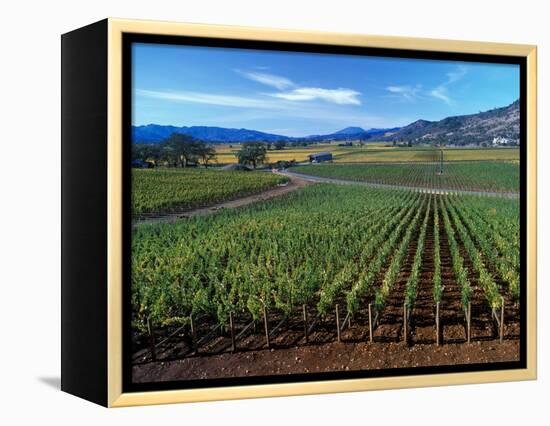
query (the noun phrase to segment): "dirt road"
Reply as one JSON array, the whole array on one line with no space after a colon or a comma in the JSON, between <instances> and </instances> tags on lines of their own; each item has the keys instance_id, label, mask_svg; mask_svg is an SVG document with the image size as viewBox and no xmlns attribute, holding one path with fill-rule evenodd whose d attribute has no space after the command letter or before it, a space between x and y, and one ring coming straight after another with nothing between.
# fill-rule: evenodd
<instances>
[{"instance_id":1,"label":"dirt road","mask_svg":"<svg viewBox=\"0 0 550 426\"><path fill-rule=\"evenodd\" d=\"M214 214L222 209L229 209L241 207L261 201L263 201L278 197L314 183L314 182L297 176L280 173L286 176L291 180L286 184L278 186L259 193L249 195L203 207L185 211L186 210L171 212L134 220L133 225L136 226L158 223L171 223L181 219Z\"/></svg>"},{"instance_id":2,"label":"dirt road","mask_svg":"<svg viewBox=\"0 0 550 426\"><path fill-rule=\"evenodd\" d=\"M464 190L459 190L448 188L436 188L420 187L401 185L382 184L362 181L355 181L342 179L314 176L285 170L280 174L293 178L299 178L314 183L328 183L346 185L360 185L378 188L389 189L411 190L415 191L432 193L437 194L449 194L478 195L495 197L514 198L519 198L519 193L513 192L494 192L486 191Z\"/></svg>"}]
</instances>

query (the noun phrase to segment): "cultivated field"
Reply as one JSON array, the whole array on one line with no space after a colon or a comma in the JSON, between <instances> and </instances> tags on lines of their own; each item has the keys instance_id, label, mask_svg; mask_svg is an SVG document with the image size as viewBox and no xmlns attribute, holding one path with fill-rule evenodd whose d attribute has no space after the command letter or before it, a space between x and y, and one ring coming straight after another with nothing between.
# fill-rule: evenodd
<instances>
[{"instance_id":1,"label":"cultivated field","mask_svg":"<svg viewBox=\"0 0 550 426\"><path fill-rule=\"evenodd\" d=\"M311 152L332 151L335 162L291 167L295 174L288 177L264 171L242 172L213 169L179 169L133 170L133 217L151 220L135 223L132 232L132 311L134 379L141 382L249 375L289 374L298 372L390 368L511 361L519 360L520 308L519 199L519 169L517 149L445 149L442 175L439 150L431 148L397 148L375 143L365 148L328 145L268 152L268 159L305 159ZM313 183L295 178L301 174L330 179L335 183ZM155 217L179 212L170 223L160 222ZM367 186L364 182L393 186L389 189ZM478 196L458 194L462 191L475 191Z\"/></svg>"},{"instance_id":2,"label":"cultivated field","mask_svg":"<svg viewBox=\"0 0 550 426\"><path fill-rule=\"evenodd\" d=\"M201 206L210 204L263 191L289 180L285 177L259 172L246 172L214 170L200 170L173 168L171 169L153 169L145 170L133 169L132 174L132 210L133 216L164 213L174 210L184 211Z\"/></svg>"},{"instance_id":3,"label":"cultivated field","mask_svg":"<svg viewBox=\"0 0 550 426\"><path fill-rule=\"evenodd\" d=\"M267 154L267 161L273 163L280 160L301 162L307 161L310 154L321 152L331 152L335 163L345 163L396 162L427 161L432 161L434 149L430 147L410 147L394 147L385 142L368 142L365 146L361 147L357 145L346 147L340 146L336 143L323 143L310 145L306 147L291 147L280 150L270 150ZM487 161L491 160L508 161L519 160L519 148L472 148L468 149L456 148L444 148L445 161ZM234 154L240 149L240 144L230 145L216 145L217 164L229 164L236 163L237 159Z\"/></svg>"},{"instance_id":4,"label":"cultivated field","mask_svg":"<svg viewBox=\"0 0 550 426\"><path fill-rule=\"evenodd\" d=\"M519 328L519 204L517 200L484 197L427 194L404 190L386 190L350 185L318 184L306 187L282 197L238 209L221 211L214 215L183 220L172 224L145 225L134 228L132 238L132 322L134 329L135 374L143 380L160 380L159 370L145 367L153 358L161 360L194 359L196 354L217 357L201 367L205 377L229 361L233 350L262 351L267 348L279 348L283 360L289 347L303 347L303 357L315 350L330 356L334 342L392 344L408 341L383 360L364 355L357 369L400 367L396 353L413 365L429 365L407 349L411 345L433 345L444 344L456 363L479 362L490 352L492 361L516 359ZM261 356L265 363L261 367L248 360L251 369L263 374L271 361L278 359L277 350L271 357ZM170 374L179 377L195 377L193 371L176 364ZM449 359L442 356L438 362L433 357L430 365L449 363ZM469 340L482 346L475 349L463 344ZM500 334L506 344L493 346ZM334 362L327 362L326 370L334 368ZM221 376L240 374L228 371Z\"/></svg>"},{"instance_id":5,"label":"cultivated field","mask_svg":"<svg viewBox=\"0 0 550 426\"><path fill-rule=\"evenodd\" d=\"M437 161L428 163L388 164L323 164L293 167L292 171L308 175L389 185L394 185L438 189L501 192L519 192L519 165L511 162L482 161L476 162L445 162L442 167ZM443 173L439 173L443 167Z\"/></svg>"}]
</instances>

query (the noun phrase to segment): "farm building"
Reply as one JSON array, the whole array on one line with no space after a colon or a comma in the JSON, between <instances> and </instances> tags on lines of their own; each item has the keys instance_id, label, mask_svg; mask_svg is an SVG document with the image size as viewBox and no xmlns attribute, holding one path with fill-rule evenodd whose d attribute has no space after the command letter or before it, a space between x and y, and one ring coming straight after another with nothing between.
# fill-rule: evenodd
<instances>
[{"instance_id":1,"label":"farm building","mask_svg":"<svg viewBox=\"0 0 550 426\"><path fill-rule=\"evenodd\" d=\"M333 157L332 158L332 153L328 152L321 152L323 153L318 153L309 155L309 161L313 163L315 162L317 163L327 161L332 161Z\"/></svg>"},{"instance_id":2,"label":"farm building","mask_svg":"<svg viewBox=\"0 0 550 426\"><path fill-rule=\"evenodd\" d=\"M139 160L136 160L132 161L132 168L139 168L144 169L153 168L154 166L154 164L152 162Z\"/></svg>"}]
</instances>

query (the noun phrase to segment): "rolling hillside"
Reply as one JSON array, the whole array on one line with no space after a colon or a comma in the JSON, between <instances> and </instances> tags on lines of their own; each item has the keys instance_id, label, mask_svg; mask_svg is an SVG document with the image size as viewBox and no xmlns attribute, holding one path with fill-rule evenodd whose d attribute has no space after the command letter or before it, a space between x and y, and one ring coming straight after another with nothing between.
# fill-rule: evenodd
<instances>
[{"instance_id":1,"label":"rolling hillside","mask_svg":"<svg viewBox=\"0 0 550 426\"><path fill-rule=\"evenodd\" d=\"M368 130L358 127L347 127L336 132L324 135L312 135L305 137L291 137L242 128L238 129L204 126L179 127L175 126L151 124L132 127L132 142L137 143L159 143L173 133L179 133L186 134L198 139L214 143L228 143L254 141L272 142L279 141L306 141L313 142L363 140L410 142L414 144L425 143L439 143L460 145L485 143L492 144L494 138L503 138L509 143L519 143L519 130L520 124L519 99L508 106L474 114L448 117L438 121L429 121L420 119L406 126L382 129L373 128Z\"/></svg>"}]
</instances>

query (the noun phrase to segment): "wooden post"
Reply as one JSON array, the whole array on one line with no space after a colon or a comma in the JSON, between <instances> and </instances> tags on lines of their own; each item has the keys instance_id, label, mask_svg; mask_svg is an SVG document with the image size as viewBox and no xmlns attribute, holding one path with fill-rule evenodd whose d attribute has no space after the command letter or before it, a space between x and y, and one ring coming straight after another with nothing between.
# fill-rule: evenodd
<instances>
[{"instance_id":1,"label":"wooden post","mask_svg":"<svg viewBox=\"0 0 550 426\"><path fill-rule=\"evenodd\" d=\"M192 339L192 347L194 354L198 354L197 338L196 325L194 320L193 315L190 315L190 323Z\"/></svg>"},{"instance_id":2,"label":"wooden post","mask_svg":"<svg viewBox=\"0 0 550 426\"><path fill-rule=\"evenodd\" d=\"M436 323L436 345L440 346L440 302L436 302L436 319L435 317Z\"/></svg>"},{"instance_id":3,"label":"wooden post","mask_svg":"<svg viewBox=\"0 0 550 426\"><path fill-rule=\"evenodd\" d=\"M307 308L306 304L303 304L303 312L304 330L304 335L306 344L307 344L309 339L308 334L308 319Z\"/></svg>"},{"instance_id":4,"label":"wooden post","mask_svg":"<svg viewBox=\"0 0 550 426\"><path fill-rule=\"evenodd\" d=\"M230 312L229 315L230 326L231 342L231 351L234 352L235 352L236 348L235 336L234 323L233 312Z\"/></svg>"},{"instance_id":5,"label":"wooden post","mask_svg":"<svg viewBox=\"0 0 550 426\"><path fill-rule=\"evenodd\" d=\"M407 314L407 305L405 300L403 307L403 339L405 343L406 345L407 343L407 331L408 321Z\"/></svg>"},{"instance_id":6,"label":"wooden post","mask_svg":"<svg viewBox=\"0 0 550 426\"><path fill-rule=\"evenodd\" d=\"M264 323L266 342L267 348L270 348L269 326L268 319L267 310L265 306L263 308Z\"/></svg>"},{"instance_id":7,"label":"wooden post","mask_svg":"<svg viewBox=\"0 0 550 426\"><path fill-rule=\"evenodd\" d=\"M501 295L501 303L500 322L500 341L501 345L503 343L504 333L504 299Z\"/></svg>"},{"instance_id":8,"label":"wooden post","mask_svg":"<svg viewBox=\"0 0 550 426\"><path fill-rule=\"evenodd\" d=\"M252 314L253 329L253 333L256 334L257 332L257 324L256 320L255 320L253 315Z\"/></svg>"},{"instance_id":9,"label":"wooden post","mask_svg":"<svg viewBox=\"0 0 550 426\"><path fill-rule=\"evenodd\" d=\"M149 340L151 356L153 361L156 361L156 357L155 338L151 320L148 316L147 321L147 327L149 336Z\"/></svg>"},{"instance_id":10,"label":"wooden post","mask_svg":"<svg viewBox=\"0 0 550 426\"><path fill-rule=\"evenodd\" d=\"M337 339L338 342L341 342L341 337L340 326L339 313L339 304L336 304L335 308L336 318Z\"/></svg>"},{"instance_id":11,"label":"wooden post","mask_svg":"<svg viewBox=\"0 0 550 426\"><path fill-rule=\"evenodd\" d=\"M373 334L372 315L372 305L370 302L368 305L369 332L369 340L372 344L373 340Z\"/></svg>"},{"instance_id":12,"label":"wooden post","mask_svg":"<svg viewBox=\"0 0 550 426\"><path fill-rule=\"evenodd\" d=\"M470 343L471 341L471 302L468 302L467 311L467 319L466 317L467 323L467 343Z\"/></svg>"}]
</instances>

